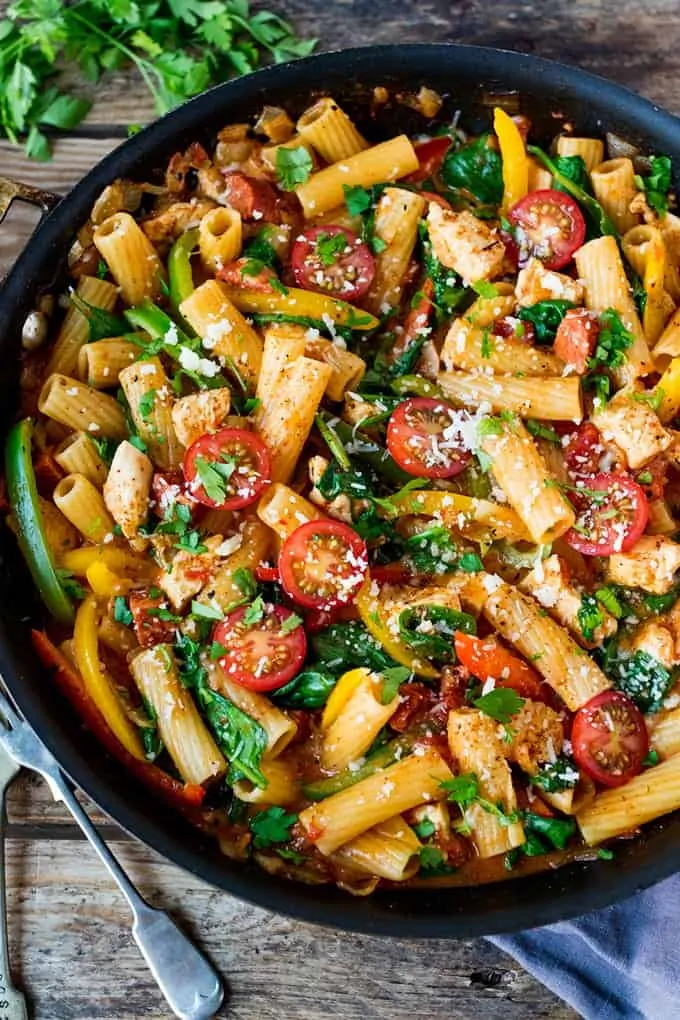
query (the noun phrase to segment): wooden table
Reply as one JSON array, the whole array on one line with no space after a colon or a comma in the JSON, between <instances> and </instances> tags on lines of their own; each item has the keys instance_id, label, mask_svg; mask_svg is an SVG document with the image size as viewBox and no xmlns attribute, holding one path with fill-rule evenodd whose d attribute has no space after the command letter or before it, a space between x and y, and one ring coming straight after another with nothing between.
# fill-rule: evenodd
<instances>
[{"instance_id":1,"label":"wooden table","mask_svg":"<svg viewBox=\"0 0 680 1020\"><path fill-rule=\"evenodd\" d=\"M134 879L153 902L168 907L199 940L231 984L231 1004L218 1015L239 1020L391 1020L469 1020L522 1020L530 1017L569 1020L577 1015L485 941L417 943L343 934L287 920L229 898L170 865L126 835L93 808L93 816ZM39 780L23 776L12 789L9 805L9 925L16 978L30 995L36 1020L159 1020L170 1016L129 935L127 910L87 845ZM378 42L459 41L518 49L573 63L619 80L676 112L680 112L680 6L673 0L539 0L525 4L500 0L406 0L392 5L374 0L344 0L336 3L290 0L278 6L305 33L319 36L322 48ZM58 142L52 164L31 164L7 144L0 142L0 172L62 192L125 136L125 124L153 118L152 107L136 78L119 73L99 87L95 106L78 136ZM6 270L30 234L35 215L24 207L17 207L0 233L0 275Z\"/></svg>"}]
</instances>

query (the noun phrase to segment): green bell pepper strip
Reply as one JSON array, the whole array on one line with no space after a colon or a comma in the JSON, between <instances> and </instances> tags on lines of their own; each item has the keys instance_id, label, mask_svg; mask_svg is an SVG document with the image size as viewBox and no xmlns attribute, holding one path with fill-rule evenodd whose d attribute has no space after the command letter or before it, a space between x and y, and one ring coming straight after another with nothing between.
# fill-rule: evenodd
<instances>
[{"instance_id":1,"label":"green bell pepper strip","mask_svg":"<svg viewBox=\"0 0 680 1020\"><path fill-rule=\"evenodd\" d=\"M17 524L19 546L42 598L49 611L60 623L71 624L74 620L74 608L71 600L64 590L54 566L46 537L39 505L39 500L31 453L32 449L33 422L28 418L14 425L7 438L5 449L5 471L9 501Z\"/></svg>"},{"instance_id":2,"label":"green bell pepper strip","mask_svg":"<svg viewBox=\"0 0 680 1020\"><path fill-rule=\"evenodd\" d=\"M391 388L396 394L405 396L412 394L419 397L440 398L444 397L443 390L437 384L426 378L419 375L412 374L402 376L394 380L390 384Z\"/></svg>"},{"instance_id":3,"label":"green bell pepper strip","mask_svg":"<svg viewBox=\"0 0 680 1020\"><path fill-rule=\"evenodd\" d=\"M178 312L180 304L192 294L195 289L191 264L191 256L198 243L199 234L198 227L187 231L174 242L170 250L168 259L169 295L172 307Z\"/></svg>"},{"instance_id":4,"label":"green bell pepper strip","mask_svg":"<svg viewBox=\"0 0 680 1020\"><path fill-rule=\"evenodd\" d=\"M415 735L405 734L391 741L372 755L360 768L353 770L346 768L334 776L316 781L303 786L303 794L312 801L320 801L351 786L400 760L411 752L417 739Z\"/></svg>"},{"instance_id":5,"label":"green bell pepper strip","mask_svg":"<svg viewBox=\"0 0 680 1020\"><path fill-rule=\"evenodd\" d=\"M152 339L162 341L170 331L176 338L177 342L174 346L182 345L192 347L196 346L196 341L192 341L177 325L169 315L147 298L141 303L124 311L125 317L130 324L137 329L141 329L148 333Z\"/></svg>"}]
</instances>

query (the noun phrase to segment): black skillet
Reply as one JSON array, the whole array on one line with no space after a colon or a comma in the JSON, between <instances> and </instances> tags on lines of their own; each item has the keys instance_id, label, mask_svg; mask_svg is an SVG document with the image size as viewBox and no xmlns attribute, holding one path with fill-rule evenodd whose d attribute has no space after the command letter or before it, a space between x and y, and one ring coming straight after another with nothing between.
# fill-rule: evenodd
<instances>
[{"instance_id":1,"label":"black skillet","mask_svg":"<svg viewBox=\"0 0 680 1020\"><path fill-rule=\"evenodd\" d=\"M370 94L375 84L410 91L427 84L447 97L443 117L461 110L461 123L467 130L488 124L495 96L514 97L517 109L531 119L536 137L548 142L566 119L582 134L613 131L650 152L669 154L680 166L680 121L623 88L593 75L523 54L468 46L394 45L332 53L265 70L221 86L188 103L123 144L99 164L44 218L0 291L0 410L3 436L16 410L21 326L41 290L49 290L56 280L75 232L104 186L118 176L147 180L177 151L197 139L208 146L219 128L228 122L252 120L265 103L281 105L298 114L316 93L332 94L355 119L367 137L376 141L400 132L422 131L423 119L406 106L396 104L375 122L370 115ZM572 864L555 871L475 888L386 891L367 898L355 898L330 886L307 887L270 876L259 869L228 861L215 844L170 812L113 761L87 733L49 682L31 649L28 628L43 614L8 529L0 530L0 670L22 710L74 782L123 827L174 862L221 889L266 908L309 921L361 932L407 937L465 937L510 931L561 920L620 900L672 874L679 867L680 815L669 816L620 846L614 860ZM5 202L14 192L6 185ZM0 216L4 191L0 181ZM31 199L30 190L16 196ZM49 206L49 195L37 199Z\"/></svg>"}]
</instances>

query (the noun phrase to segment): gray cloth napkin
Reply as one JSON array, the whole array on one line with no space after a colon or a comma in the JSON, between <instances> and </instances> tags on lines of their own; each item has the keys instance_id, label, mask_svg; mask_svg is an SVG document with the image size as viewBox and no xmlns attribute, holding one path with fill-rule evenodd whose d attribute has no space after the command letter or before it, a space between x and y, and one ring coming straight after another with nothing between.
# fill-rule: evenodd
<instances>
[{"instance_id":1,"label":"gray cloth napkin","mask_svg":"<svg viewBox=\"0 0 680 1020\"><path fill-rule=\"evenodd\" d=\"M514 936L494 936L489 941L508 953L539 980L574 1008L587 1020L680 1020L680 880L679 876L665 881L618 905L585 915L574 921L528 930Z\"/></svg>"}]
</instances>

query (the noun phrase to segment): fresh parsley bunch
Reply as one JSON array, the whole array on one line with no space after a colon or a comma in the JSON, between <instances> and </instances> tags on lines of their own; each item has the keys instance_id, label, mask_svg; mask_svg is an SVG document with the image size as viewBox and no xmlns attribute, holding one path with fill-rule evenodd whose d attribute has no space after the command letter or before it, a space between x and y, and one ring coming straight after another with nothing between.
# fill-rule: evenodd
<instances>
[{"instance_id":1,"label":"fresh parsley bunch","mask_svg":"<svg viewBox=\"0 0 680 1020\"><path fill-rule=\"evenodd\" d=\"M317 40L297 38L288 22L269 10L252 11L248 0L77 0L74 4L56 0L16 0L0 23L0 127L3 135L15 143L23 142L28 157L44 161L51 157L46 129L72 130L84 119L91 105L90 101L60 89L60 73L70 65L76 65L87 82L97 83L105 72L118 70L132 62L152 96L160 115L219 81L255 70L266 58L278 62L310 54Z\"/></svg>"}]
</instances>

